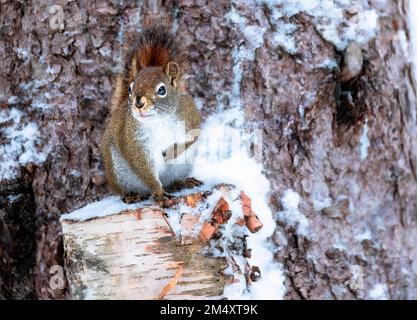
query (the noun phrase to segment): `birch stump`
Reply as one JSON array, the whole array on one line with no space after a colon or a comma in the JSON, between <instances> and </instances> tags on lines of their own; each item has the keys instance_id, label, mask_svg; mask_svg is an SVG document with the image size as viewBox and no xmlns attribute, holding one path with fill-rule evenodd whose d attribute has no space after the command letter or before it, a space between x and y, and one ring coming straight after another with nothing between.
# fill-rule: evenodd
<instances>
[{"instance_id":1,"label":"birch stump","mask_svg":"<svg viewBox=\"0 0 417 320\"><path fill-rule=\"evenodd\" d=\"M221 237L217 233L219 226L228 222L232 214L229 209L228 200L209 191L196 193L173 199L169 210L171 215L179 214L177 235L170 224L166 212L149 204L138 204L138 209L126 210L96 217L94 212L89 213L92 217L83 220L74 215L64 215L61 220L64 238L66 275L69 284L71 297L75 299L221 299L226 284L237 280L224 272L233 256L215 256L209 254L210 240L216 238L221 241ZM251 215L247 214L247 197L242 193L242 219L239 214L235 215L235 228L243 228L241 221L246 221L248 229L252 232L250 222L258 217L251 211ZM215 203L208 216L203 214L201 208L211 207L209 203ZM255 229L259 230L262 224L257 220ZM208 200L210 196L219 198L217 201ZM233 265L233 271L239 270L239 266ZM240 253L246 245L242 242ZM251 279L250 274L243 278ZM185 212L188 207L191 212Z\"/></svg>"}]
</instances>

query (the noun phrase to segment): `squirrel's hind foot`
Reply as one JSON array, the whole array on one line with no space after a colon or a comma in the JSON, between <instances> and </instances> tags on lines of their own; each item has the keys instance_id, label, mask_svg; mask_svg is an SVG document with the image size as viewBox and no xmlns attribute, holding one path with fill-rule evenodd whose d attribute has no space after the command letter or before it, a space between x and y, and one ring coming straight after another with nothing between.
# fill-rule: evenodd
<instances>
[{"instance_id":1,"label":"squirrel's hind foot","mask_svg":"<svg viewBox=\"0 0 417 320\"><path fill-rule=\"evenodd\" d=\"M165 192L161 195L154 194L152 197L155 203L159 206L163 208L167 208L172 206L171 200L174 198L175 198L175 196L167 192Z\"/></svg>"},{"instance_id":2,"label":"squirrel's hind foot","mask_svg":"<svg viewBox=\"0 0 417 320\"><path fill-rule=\"evenodd\" d=\"M190 177L186 179L185 179L182 184L183 184L183 188L186 189L197 187L203 185L203 182L195 178L191 177Z\"/></svg>"},{"instance_id":3,"label":"squirrel's hind foot","mask_svg":"<svg viewBox=\"0 0 417 320\"><path fill-rule=\"evenodd\" d=\"M129 204L135 203L148 199L148 197L139 195L140 194L130 194L123 196L122 199L123 202Z\"/></svg>"}]
</instances>

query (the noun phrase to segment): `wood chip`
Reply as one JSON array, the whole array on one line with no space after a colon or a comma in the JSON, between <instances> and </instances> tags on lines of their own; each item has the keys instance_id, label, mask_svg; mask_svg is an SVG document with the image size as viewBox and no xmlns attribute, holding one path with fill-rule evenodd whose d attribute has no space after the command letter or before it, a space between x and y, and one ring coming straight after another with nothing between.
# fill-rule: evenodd
<instances>
[{"instance_id":1,"label":"wood chip","mask_svg":"<svg viewBox=\"0 0 417 320\"><path fill-rule=\"evenodd\" d=\"M212 215L218 224L223 224L227 222L230 218L232 213L229 209L229 205L227 201L222 197L221 197L213 210Z\"/></svg>"},{"instance_id":2,"label":"wood chip","mask_svg":"<svg viewBox=\"0 0 417 320\"><path fill-rule=\"evenodd\" d=\"M242 205L242 210L244 214L245 218L246 225L249 230L251 233L255 233L260 230L263 226L262 224L259 220L257 216L252 210L251 203L251 199L242 191L240 195L240 197Z\"/></svg>"},{"instance_id":3,"label":"wood chip","mask_svg":"<svg viewBox=\"0 0 417 320\"><path fill-rule=\"evenodd\" d=\"M236 224L242 227L243 226L245 225L245 220L241 218L238 218L235 223Z\"/></svg>"},{"instance_id":4,"label":"wood chip","mask_svg":"<svg viewBox=\"0 0 417 320\"><path fill-rule=\"evenodd\" d=\"M162 300L176 285L178 281L182 274L183 270L183 266L181 265L180 265L176 272L174 276L170 281L163 289L159 295L158 298L158 300Z\"/></svg>"},{"instance_id":5,"label":"wood chip","mask_svg":"<svg viewBox=\"0 0 417 320\"><path fill-rule=\"evenodd\" d=\"M259 231L263 226L262 224L256 216L249 216L246 221L246 225L251 233L255 233Z\"/></svg>"},{"instance_id":6,"label":"wood chip","mask_svg":"<svg viewBox=\"0 0 417 320\"><path fill-rule=\"evenodd\" d=\"M197 204L197 203L201 201L203 197L201 192L197 192L197 193L189 195L188 194L185 198L185 201L186 205L191 206L189 207L195 208Z\"/></svg>"},{"instance_id":7,"label":"wood chip","mask_svg":"<svg viewBox=\"0 0 417 320\"><path fill-rule=\"evenodd\" d=\"M201 230L200 235L200 239L204 241L205 242L209 241L213 236L215 232L217 229L217 224L215 223L211 223L207 221L205 221Z\"/></svg>"}]
</instances>

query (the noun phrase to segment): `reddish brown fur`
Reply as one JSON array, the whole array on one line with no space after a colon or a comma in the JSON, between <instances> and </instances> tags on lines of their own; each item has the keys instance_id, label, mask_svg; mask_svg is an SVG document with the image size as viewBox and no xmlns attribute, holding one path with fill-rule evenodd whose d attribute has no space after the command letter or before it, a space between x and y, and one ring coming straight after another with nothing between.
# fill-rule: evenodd
<instances>
[{"instance_id":1,"label":"reddish brown fur","mask_svg":"<svg viewBox=\"0 0 417 320\"><path fill-rule=\"evenodd\" d=\"M139 97L151 102L151 107L155 107L154 102L156 85L161 82L165 83L169 89L164 103L171 112L175 112L175 117L170 117L171 121L184 120L186 132L200 128L201 120L192 97L182 90L182 84L178 83L183 67L184 56L173 36L168 31L167 25L154 25L148 27L132 41L126 42L126 47L131 49L126 52L124 63L124 70L117 77L111 103L112 111L106 125L106 129L100 148L103 156L106 175L111 189L117 193L130 199L130 192L147 193L140 187L134 190L124 181L118 180L115 169L122 161L117 157L113 158L111 149L117 150L121 156L127 163L138 179L149 188L151 194L160 197L164 196L165 192L164 187L159 179L159 174L155 172L149 150L157 146L149 145L147 140L131 139L142 130L141 125L133 116L133 112L138 112L135 100ZM180 153L175 152L176 142L164 152L173 159L196 141L197 137L193 141L185 142L185 148L180 148ZM128 104L128 90L130 83L135 79L134 85L131 89L131 104ZM171 177L177 179L177 175ZM147 109L146 105L142 108Z\"/></svg>"}]
</instances>

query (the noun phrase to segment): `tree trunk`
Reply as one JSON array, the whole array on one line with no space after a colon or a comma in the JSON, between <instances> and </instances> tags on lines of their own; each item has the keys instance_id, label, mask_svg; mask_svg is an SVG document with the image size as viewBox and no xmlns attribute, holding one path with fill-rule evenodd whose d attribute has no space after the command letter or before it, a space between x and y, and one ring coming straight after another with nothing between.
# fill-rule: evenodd
<instances>
[{"instance_id":1,"label":"tree trunk","mask_svg":"<svg viewBox=\"0 0 417 320\"><path fill-rule=\"evenodd\" d=\"M2 0L0 4L1 37L0 102L0 298L66 298L67 288L53 289L50 284L53 266L64 264L60 215L108 194L98 145L103 132L113 75L117 72L125 33L135 30L148 15L171 16L173 27L189 47L190 64L186 79L190 93L195 97L203 117L234 108L244 109L246 125L262 129L262 163L271 187L271 202L277 224L273 239L276 245L275 257L282 264L287 299L321 299L376 298L417 299L417 156L416 85L410 59L410 38L407 1L353 1L344 7L337 1L321 10L285 1L275 3L214 1L83 1L58 1L54 6L47 0L17 1ZM363 55L363 67L358 75L347 82L338 76L339 70L349 63L343 49L353 40L359 42ZM372 25L374 15L378 15L378 26Z\"/></svg>"}]
</instances>

